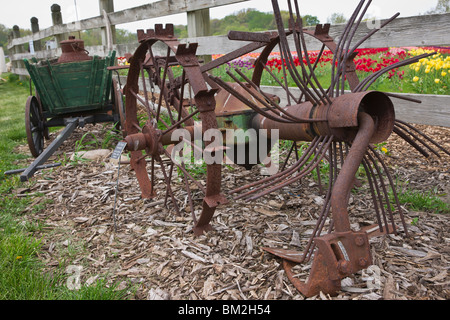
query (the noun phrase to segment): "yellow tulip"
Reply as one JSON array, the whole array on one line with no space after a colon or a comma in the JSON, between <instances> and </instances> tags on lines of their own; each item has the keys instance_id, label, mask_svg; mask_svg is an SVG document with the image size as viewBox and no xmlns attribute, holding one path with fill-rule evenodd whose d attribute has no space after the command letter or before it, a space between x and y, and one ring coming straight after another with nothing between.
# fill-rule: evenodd
<instances>
[{"instance_id":1,"label":"yellow tulip","mask_svg":"<svg viewBox=\"0 0 450 320\"><path fill-rule=\"evenodd\" d=\"M440 79L435 79L435 83L438 84L440 83Z\"/></svg>"},{"instance_id":2,"label":"yellow tulip","mask_svg":"<svg viewBox=\"0 0 450 320\"><path fill-rule=\"evenodd\" d=\"M448 74L446 72L442 72L441 75L443 77L444 77Z\"/></svg>"},{"instance_id":3,"label":"yellow tulip","mask_svg":"<svg viewBox=\"0 0 450 320\"><path fill-rule=\"evenodd\" d=\"M416 76L413 78L413 82L418 82L420 78Z\"/></svg>"}]
</instances>

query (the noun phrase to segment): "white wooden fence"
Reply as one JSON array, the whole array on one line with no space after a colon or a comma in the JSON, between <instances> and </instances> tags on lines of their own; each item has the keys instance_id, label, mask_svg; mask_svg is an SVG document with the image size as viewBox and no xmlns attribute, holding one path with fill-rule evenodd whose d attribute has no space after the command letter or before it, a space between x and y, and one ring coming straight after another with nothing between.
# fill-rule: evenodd
<instances>
[{"instance_id":1,"label":"white wooden fence","mask_svg":"<svg viewBox=\"0 0 450 320\"><path fill-rule=\"evenodd\" d=\"M209 8L243 2L249 0L164 0L117 12L103 12L103 15L84 20L63 24L58 8L52 6L53 26L44 30L40 30L32 25L33 35L21 37L16 27L8 45L13 63L13 72L22 76L29 75L21 62L25 58L47 59L59 56L61 52L59 48L51 50L41 50L32 54L24 51L24 46L31 42L38 43L43 39L50 37L55 37L60 40L70 33L96 28L103 28L107 25L114 26L120 24L182 13L188 14L188 27L191 31L189 39L180 39L181 42L191 43L195 42L199 44L197 54L202 55L226 54L245 45L246 42L229 40L227 36L202 36L201 29L198 25L208 23L209 19ZM375 34L360 47L366 48L391 47L439 46L450 46L450 13L398 18ZM393 98L398 118L412 123L450 127L450 95L441 96L431 95L405 95L421 100L421 105ZM116 50L118 56L122 56L126 53L133 53L138 45L137 40L135 44L112 44L112 49ZM86 47L91 55L105 56L111 48L106 42L106 37L102 46ZM354 44L361 39L373 29L373 25L369 23L362 23L355 34ZM335 25L330 27L330 36L338 40L344 29L345 25ZM307 44L309 50L319 50L322 45L313 39L308 39ZM113 0L99 0L101 7L111 9ZM150 25L148 29L154 28ZM278 91L277 87L272 89Z\"/></svg>"}]
</instances>

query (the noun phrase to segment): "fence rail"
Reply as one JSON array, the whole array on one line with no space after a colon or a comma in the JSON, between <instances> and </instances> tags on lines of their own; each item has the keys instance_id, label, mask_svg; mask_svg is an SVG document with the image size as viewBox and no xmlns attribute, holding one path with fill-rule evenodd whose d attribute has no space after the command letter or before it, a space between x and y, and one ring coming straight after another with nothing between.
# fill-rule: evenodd
<instances>
[{"instance_id":1,"label":"fence rail","mask_svg":"<svg viewBox=\"0 0 450 320\"><path fill-rule=\"evenodd\" d=\"M29 74L20 62L25 58L48 59L59 56L61 52L59 48L50 50L42 50L34 53L24 52L24 45L32 42L36 42L47 38L95 28L103 28L107 25L114 25L182 13L204 12L210 8L247 1L249 0L163 0L157 2L121 11L113 12L89 19L63 24L60 18L61 23L41 31L37 31L32 35L24 37L16 36L10 39L8 46L10 50L14 73L24 76ZM450 13L398 18L377 32L368 40L360 46L366 48L391 47L443 46L450 45ZM450 96L421 95L417 97L423 104L416 104L399 99L395 100L397 115L401 120L419 124L436 125L450 127ZM179 40L185 43L198 43L198 55L226 54L243 46L248 43L241 41L229 40L227 36L210 36L206 37L193 37ZM376 27L373 23L367 22L359 26L354 38L354 43L356 43ZM112 47L119 56L134 52L138 45L137 40L135 44L114 44ZM104 43L99 46L86 47L91 55L106 56L111 48ZM338 41L340 36L343 32L345 25L332 25L330 29L330 36ZM309 50L318 50L322 46L316 39L307 39L307 46ZM276 91L280 88L272 88ZM381 26L385 19L380 22ZM154 27L149 25L149 29ZM295 47L292 43L291 48Z\"/></svg>"}]
</instances>

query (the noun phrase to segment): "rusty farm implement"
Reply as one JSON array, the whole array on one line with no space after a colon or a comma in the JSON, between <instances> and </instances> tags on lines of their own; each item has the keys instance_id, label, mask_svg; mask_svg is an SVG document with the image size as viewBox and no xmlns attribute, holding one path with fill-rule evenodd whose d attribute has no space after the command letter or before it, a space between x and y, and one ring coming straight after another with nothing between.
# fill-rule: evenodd
<instances>
[{"instance_id":1,"label":"rusty farm implement","mask_svg":"<svg viewBox=\"0 0 450 320\"><path fill-rule=\"evenodd\" d=\"M354 40L356 31L363 20L371 1L360 1L339 39L333 39L329 34L330 25L317 25L314 30L304 28L298 1L288 0L289 10L288 21L284 21L277 0L271 0L278 30L258 33L229 32L228 39L245 41L242 47L208 63L201 64L196 54L197 43L183 44L175 38L172 25L156 25L154 30L138 31L139 48L128 58L128 74L125 86L114 85L116 101L125 100L125 114L119 110L115 114L120 116L124 138L131 156L130 164L139 183L142 198L153 199L160 197L180 215L182 201L174 195L173 180L182 178L186 196L184 203L192 215L194 235L200 235L213 229L211 222L217 209L231 201L255 201L292 185L316 171L320 179L320 168L327 165L327 186L323 189L324 201L313 231L302 252L275 248L263 248L268 252L281 258L288 278L303 295L312 296L322 292L334 295L341 289L341 279L373 265L369 242L370 237L389 233L408 232L395 189L394 180L374 145L386 141L394 132L423 154L449 152L411 125L396 119L391 94L370 90L371 85L381 76L391 70L419 61L428 54L407 59L380 70L361 80L357 77L354 59L360 46L374 34L395 19L396 15L358 41ZM283 140L289 148L278 169L268 175L255 176L250 184L236 186L226 193L222 185L224 157L248 170L259 164L270 169L273 139ZM378 224L352 231L348 207L351 190L358 182L355 177L358 170L364 170L372 201L371 210ZM251 52L259 52L251 76L233 68L227 70L227 81L214 74L215 69ZM205 161L203 176L194 175L179 157L186 149L215 161ZM333 58L329 82L326 87L316 77L317 63L326 50L331 51ZM272 52L277 52L282 62L279 72L284 76L282 81L266 66ZM295 276L294 265L312 262L308 281L301 281ZM266 92L261 83L262 77L269 77L279 86L284 97ZM314 62L308 57L307 38L321 43L318 59ZM226 138L229 130L253 131L256 135L247 135L242 141ZM36 116L47 112L40 98L32 98ZM45 121L34 121L30 131L45 135ZM286 83L288 76L295 84L295 90ZM163 175L164 183L156 179L156 172ZM304 142L302 153L298 152L299 142ZM110 87L111 82L102 85Z\"/></svg>"},{"instance_id":2,"label":"rusty farm implement","mask_svg":"<svg viewBox=\"0 0 450 320\"><path fill-rule=\"evenodd\" d=\"M356 74L354 60L358 48L379 29L374 29L356 44L352 40L370 4L363 0L359 4L338 41L329 36L329 25L318 25L313 31L303 28L298 1L289 1L289 27L286 29L276 0L272 0L278 30L264 33L229 32L228 39L247 41L241 48L201 66L196 56L197 43L183 44L174 37L172 25L156 25L154 30L138 31L139 47L129 59L130 66L126 84L123 89L126 100L126 136L127 148L131 153L131 165L138 179L143 198L155 198L158 193L171 202L176 212L180 211L171 186L175 168L181 172L194 223L193 231L197 236L213 229L210 223L217 208L231 199L253 201L275 192L300 180L320 167L325 161L329 168L329 180L324 203L313 232L303 252L272 248L263 248L268 252L282 258L286 274L298 290L308 297L321 292L334 294L340 290L340 279L372 265L369 237L398 232L398 222L407 235L407 229L395 190L394 181L374 145L384 141L394 132L426 156L426 150L449 152L410 125L395 118L394 106L388 94L369 90L375 80L390 70L416 62L427 55L407 59L377 72L361 81ZM290 151L278 172L244 186L238 186L226 196L221 189L222 167L220 160L207 163L204 177L197 179L187 169L185 163L175 159L177 155L173 146L181 142L203 155L223 159L223 152L235 162L248 169L257 164L270 164L270 136L276 134L280 140L291 141ZM371 191L374 211L379 224L356 231L351 230L348 208L350 193L356 182L355 175L361 166L365 171ZM319 56L327 49L333 53L331 85L325 89L315 75L317 64L309 60L305 40L309 36L323 44ZM213 69L258 49L261 53L254 63L254 72L250 78L238 69L231 69L226 72L233 81L225 81L214 75ZM244 141L242 161L238 163L235 145L216 143L226 141L225 133L227 129L255 130L257 135ZM279 80L266 65L272 51L278 51L283 62L282 69L285 79L289 76L300 90L300 95L295 95L285 82ZM279 97L265 92L261 87L262 74L273 78L283 90L287 100L287 105L281 105ZM312 260L312 266L309 281L303 282L294 276L293 266ZM259 141L267 141L267 153L251 161L251 145L262 145ZM189 183L195 184L201 194L201 203L195 203ZM161 170L166 186L161 190L155 180L155 170ZM300 140L310 143L301 156L297 152L297 144ZM221 140L210 136L211 129L219 132L225 137ZM295 67L293 51L302 62L299 67ZM177 129L183 129L187 135L173 137ZM144 110L146 121L138 118L139 110ZM328 230L324 230L325 222L329 217L332 221ZM200 132L200 144L196 143L195 130ZM383 23L382 28L395 19L398 14ZM393 201L388 194L388 188L394 191ZM259 132L266 132L264 138Z\"/></svg>"}]
</instances>

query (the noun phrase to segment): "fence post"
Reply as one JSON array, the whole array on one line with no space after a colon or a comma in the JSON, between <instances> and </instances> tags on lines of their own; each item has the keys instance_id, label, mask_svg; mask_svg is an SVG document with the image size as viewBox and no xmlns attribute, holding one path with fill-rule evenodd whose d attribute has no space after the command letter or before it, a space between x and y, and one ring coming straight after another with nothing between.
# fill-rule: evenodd
<instances>
[{"instance_id":1,"label":"fence post","mask_svg":"<svg viewBox=\"0 0 450 320\"><path fill-rule=\"evenodd\" d=\"M61 12L61 8L58 4L54 4L51 6L52 20L53 26L62 25L63 23L63 21ZM64 33L62 34L55 34L57 45L58 49L60 46L60 42L68 39L67 35Z\"/></svg>"},{"instance_id":2,"label":"fence post","mask_svg":"<svg viewBox=\"0 0 450 320\"><path fill-rule=\"evenodd\" d=\"M200 9L202 10L191 11L187 12L188 32L188 37L191 38L211 36L210 9ZM210 62L213 58L210 56L201 56L205 63Z\"/></svg>"},{"instance_id":3,"label":"fence post","mask_svg":"<svg viewBox=\"0 0 450 320\"><path fill-rule=\"evenodd\" d=\"M33 34L39 32L39 25L38 20L36 17L32 17L30 20L31 24L31 29ZM40 39L35 41L33 41L33 43L34 51L37 52L42 50L41 43Z\"/></svg>"},{"instance_id":4,"label":"fence post","mask_svg":"<svg viewBox=\"0 0 450 320\"><path fill-rule=\"evenodd\" d=\"M2 73L7 72L6 67L6 63L5 56L4 52L3 47L0 46L0 77Z\"/></svg>"},{"instance_id":5,"label":"fence post","mask_svg":"<svg viewBox=\"0 0 450 320\"><path fill-rule=\"evenodd\" d=\"M18 46L14 46L13 50L14 54L14 58L10 60L12 60L13 68L16 69L25 68L23 61L17 59L16 56L18 54L25 53L24 46L22 45L16 45ZM19 26L15 25L13 27L13 38L20 38L20 30ZM23 75L19 75L20 82L21 81L26 81L27 77ZM15 73L18 71L14 70L13 72Z\"/></svg>"},{"instance_id":6,"label":"fence post","mask_svg":"<svg viewBox=\"0 0 450 320\"><path fill-rule=\"evenodd\" d=\"M114 11L114 0L99 0L99 4L100 16L103 16L103 10L107 13L115 12ZM102 45L105 46L107 45L107 30L104 26L103 28L101 28L102 41ZM112 38L112 44L116 44L116 31L115 26L111 26Z\"/></svg>"}]
</instances>

